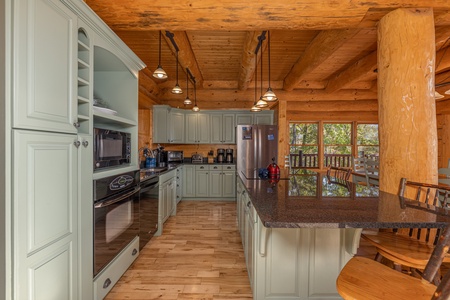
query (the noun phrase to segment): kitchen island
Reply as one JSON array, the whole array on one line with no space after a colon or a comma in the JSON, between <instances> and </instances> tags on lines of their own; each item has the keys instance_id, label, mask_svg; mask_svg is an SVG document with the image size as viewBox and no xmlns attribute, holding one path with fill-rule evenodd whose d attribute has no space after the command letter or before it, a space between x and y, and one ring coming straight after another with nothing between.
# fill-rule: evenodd
<instances>
[{"instance_id":1,"label":"kitchen island","mask_svg":"<svg viewBox=\"0 0 450 300\"><path fill-rule=\"evenodd\" d=\"M240 172L238 177L237 194L238 220L254 299L341 299L336 290L335 281L341 269L352 256L356 253L362 228L445 227L449 219L447 211L437 208L435 214L424 211L423 207L393 194L382 192L375 188L350 183L342 184L330 182L324 174L303 170L294 175L285 174L278 180L260 180L254 171Z\"/></svg>"}]
</instances>

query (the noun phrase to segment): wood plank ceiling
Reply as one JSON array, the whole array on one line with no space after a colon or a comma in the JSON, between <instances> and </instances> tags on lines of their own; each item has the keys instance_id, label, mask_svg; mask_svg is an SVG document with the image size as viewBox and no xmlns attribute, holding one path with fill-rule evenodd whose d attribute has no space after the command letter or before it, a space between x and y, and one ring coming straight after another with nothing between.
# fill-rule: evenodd
<instances>
[{"instance_id":1,"label":"wood plank ceiling","mask_svg":"<svg viewBox=\"0 0 450 300\"><path fill-rule=\"evenodd\" d=\"M268 55L267 38L262 45L263 58L254 55L259 36L263 30L270 30L271 86L281 100L298 101L377 100L377 22L387 13L399 7L408 8L430 7L434 9L436 33L436 84L450 82L450 51L446 51L450 43L450 0L413 0L397 1L385 0L363 1L313 1L309 0L283 1L264 0L256 1L167 0L85 0L88 4L146 64L147 68L141 73L140 90L146 99L139 104L144 107L153 103L168 104L174 107L185 107L182 102L186 96L186 77L185 68L189 68L197 83L197 102L202 109L250 108L255 98L268 88ZM185 92L181 95L172 94L171 90L176 81L176 58L174 46L165 35L166 30L174 34L174 39L179 49L179 84ZM159 30L164 36L161 54L161 65L170 77L166 81L154 79L150 76L158 64ZM450 84L435 89L446 97L438 101L443 103L450 99L444 92L450 89ZM258 74L255 74L255 59L258 64ZM189 96L194 99L192 84ZM261 62L263 76L261 90ZM256 96L254 78L257 77Z\"/></svg>"}]
</instances>

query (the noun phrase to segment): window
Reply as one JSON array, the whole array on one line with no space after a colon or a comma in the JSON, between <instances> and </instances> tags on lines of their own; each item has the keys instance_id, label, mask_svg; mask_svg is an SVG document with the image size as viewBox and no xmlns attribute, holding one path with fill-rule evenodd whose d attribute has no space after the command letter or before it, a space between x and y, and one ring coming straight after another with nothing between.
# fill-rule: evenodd
<instances>
[{"instance_id":1,"label":"window","mask_svg":"<svg viewBox=\"0 0 450 300\"><path fill-rule=\"evenodd\" d=\"M289 123L289 142L292 166L306 168L324 168L330 165L345 167L352 167L352 156L371 155L378 155L379 150L378 129L378 124L374 124L351 122L342 123L332 122L304 122L300 123ZM319 156L321 161L319 163Z\"/></svg>"},{"instance_id":2,"label":"window","mask_svg":"<svg viewBox=\"0 0 450 300\"><path fill-rule=\"evenodd\" d=\"M358 156L373 155L377 155L379 152L378 126L378 124L357 124L357 146Z\"/></svg>"},{"instance_id":3,"label":"window","mask_svg":"<svg viewBox=\"0 0 450 300\"><path fill-rule=\"evenodd\" d=\"M330 165L334 166L347 167L351 167L352 143L352 123L323 123L324 155L324 160L323 164L325 168Z\"/></svg>"},{"instance_id":4,"label":"window","mask_svg":"<svg viewBox=\"0 0 450 300\"><path fill-rule=\"evenodd\" d=\"M298 158L297 166L316 168L318 167L318 151L319 147L318 140L318 123L289 123L290 141L290 153L297 155L302 154Z\"/></svg>"}]
</instances>

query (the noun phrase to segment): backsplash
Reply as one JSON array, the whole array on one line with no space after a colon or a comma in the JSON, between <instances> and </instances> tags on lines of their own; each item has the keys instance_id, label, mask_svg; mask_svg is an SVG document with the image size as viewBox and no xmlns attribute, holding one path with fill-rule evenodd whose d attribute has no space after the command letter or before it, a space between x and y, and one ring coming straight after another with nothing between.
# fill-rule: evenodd
<instances>
[{"instance_id":1,"label":"backsplash","mask_svg":"<svg viewBox=\"0 0 450 300\"><path fill-rule=\"evenodd\" d=\"M187 144L160 144L162 146L168 151L175 150L183 151L185 158L189 158L196 153L201 154L205 159L207 156L209 151L213 151L215 158L217 155L217 149L234 149L234 156L236 156L236 145L232 145L228 144L224 145L220 144L191 144L193 145ZM158 144L153 144L151 149L156 149Z\"/></svg>"}]
</instances>

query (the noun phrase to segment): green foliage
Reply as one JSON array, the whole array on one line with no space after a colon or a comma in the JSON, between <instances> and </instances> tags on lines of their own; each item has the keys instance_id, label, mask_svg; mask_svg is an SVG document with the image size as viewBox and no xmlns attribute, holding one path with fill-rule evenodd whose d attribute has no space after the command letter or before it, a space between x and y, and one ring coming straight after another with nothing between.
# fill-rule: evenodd
<instances>
[{"instance_id":1,"label":"green foliage","mask_svg":"<svg viewBox=\"0 0 450 300\"><path fill-rule=\"evenodd\" d=\"M350 123L343 123L339 124L329 123L323 125L323 131L324 145L351 145L351 129L352 127Z\"/></svg>"},{"instance_id":2,"label":"green foliage","mask_svg":"<svg viewBox=\"0 0 450 300\"><path fill-rule=\"evenodd\" d=\"M290 141L290 145L309 145L313 144L313 145L318 143L318 123L289 123Z\"/></svg>"}]
</instances>

